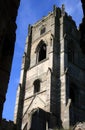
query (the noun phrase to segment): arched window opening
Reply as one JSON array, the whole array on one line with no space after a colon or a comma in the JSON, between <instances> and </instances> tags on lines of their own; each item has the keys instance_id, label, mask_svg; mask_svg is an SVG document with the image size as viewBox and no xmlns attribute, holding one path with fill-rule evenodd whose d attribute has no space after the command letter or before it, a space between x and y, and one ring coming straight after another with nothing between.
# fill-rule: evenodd
<instances>
[{"instance_id":1,"label":"arched window opening","mask_svg":"<svg viewBox=\"0 0 85 130\"><path fill-rule=\"evenodd\" d=\"M37 56L36 54L37 58L36 56L37 59L37 63L45 59L46 59L46 54L47 48L45 42L42 40L41 40L36 49L36 52Z\"/></svg>"},{"instance_id":2,"label":"arched window opening","mask_svg":"<svg viewBox=\"0 0 85 130\"><path fill-rule=\"evenodd\" d=\"M39 55L38 60L39 62L45 59L46 57L46 46L47 45L43 44L40 49L39 51Z\"/></svg>"},{"instance_id":3,"label":"arched window opening","mask_svg":"<svg viewBox=\"0 0 85 130\"><path fill-rule=\"evenodd\" d=\"M44 26L40 31L40 35L43 35L41 34L45 33L46 29Z\"/></svg>"},{"instance_id":4,"label":"arched window opening","mask_svg":"<svg viewBox=\"0 0 85 130\"><path fill-rule=\"evenodd\" d=\"M40 80L38 79L36 80L35 80L33 84L34 86L34 93L36 93L40 91Z\"/></svg>"}]
</instances>

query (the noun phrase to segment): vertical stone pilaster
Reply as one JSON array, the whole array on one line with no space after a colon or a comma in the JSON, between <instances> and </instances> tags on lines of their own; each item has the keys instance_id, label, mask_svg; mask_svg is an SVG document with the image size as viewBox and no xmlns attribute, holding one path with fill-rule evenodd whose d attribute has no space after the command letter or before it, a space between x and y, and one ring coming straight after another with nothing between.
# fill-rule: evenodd
<instances>
[{"instance_id":1,"label":"vertical stone pilaster","mask_svg":"<svg viewBox=\"0 0 85 130\"><path fill-rule=\"evenodd\" d=\"M65 41L64 36L65 30L63 29L65 29L64 25L65 27L64 21L64 17L63 15L60 19L60 73L61 87L60 86L61 94L61 100L60 98L61 106L61 116L62 126L67 129L69 128L69 106L67 110L67 100L66 102L67 98L66 96L67 96L66 92L68 91L66 91L67 87L67 83L66 85L67 79L66 70L68 66L67 59L67 54L65 50Z\"/></svg>"}]
</instances>

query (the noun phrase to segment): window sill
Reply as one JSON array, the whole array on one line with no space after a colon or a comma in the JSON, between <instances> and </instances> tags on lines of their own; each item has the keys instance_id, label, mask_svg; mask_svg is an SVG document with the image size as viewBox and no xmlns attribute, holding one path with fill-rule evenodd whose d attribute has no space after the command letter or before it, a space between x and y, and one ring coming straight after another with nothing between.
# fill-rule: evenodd
<instances>
[{"instance_id":1,"label":"window sill","mask_svg":"<svg viewBox=\"0 0 85 130\"><path fill-rule=\"evenodd\" d=\"M48 60L50 58L47 58L37 63L33 66L29 68L29 70L35 67L36 66L37 66L42 63Z\"/></svg>"}]
</instances>

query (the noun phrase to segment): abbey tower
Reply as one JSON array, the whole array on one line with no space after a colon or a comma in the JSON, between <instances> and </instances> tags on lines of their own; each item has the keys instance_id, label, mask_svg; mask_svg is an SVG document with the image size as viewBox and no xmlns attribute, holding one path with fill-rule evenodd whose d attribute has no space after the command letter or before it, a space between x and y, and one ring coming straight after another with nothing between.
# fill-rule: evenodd
<instances>
[{"instance_id":1,"label":"abbey tower","mask_svg":"<svg viewBox=\"0 0 85 130\"><path fill-rule=\"evenodd\" d=\"M17 94L15 110L15 122L17 125L17 130L45 130L52 129L58 127L70 128L69 127L69 126L74 124L78 121L84 121L85 119L85 100L84 102L85 94L85 79L84 81L85 73L85 57L82 53L79 45L80 35L75 23L72 19L71 16L68 16L64 9L64 4L61 9L54 6L53 11L39 21L33 25L29 25L29 32L27 38L25 47L25 51L23 57L22 65L21 70L20 82L18 87Z\"/></svg>"}]
</instances>

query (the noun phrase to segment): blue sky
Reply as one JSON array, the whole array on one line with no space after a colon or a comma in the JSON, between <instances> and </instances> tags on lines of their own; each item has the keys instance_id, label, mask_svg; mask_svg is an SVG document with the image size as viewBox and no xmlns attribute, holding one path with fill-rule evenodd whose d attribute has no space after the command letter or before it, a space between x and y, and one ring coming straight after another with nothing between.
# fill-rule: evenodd
<instances>
[{"instance_id":1,"label":"blue sky","mask_svg":"<svg viewBox=\"0 0 85 130\"><path fill-rule=\"evenodd\" d=\"M12 68L11 75L10 79L9 86L6 98L7 98L4 106L3 117L4 118L6 118L8 120L13 120L14 113L14 109L16 97L16 93L20 77L20 72L22 60L22 56L24 51L26 37L28 33L28 25L34 23L40 19L44 16L45 16L51 11L54 4L59 7L61 7L62 4L65 4L65 9L68 14L72 16L75 21L78 27L80 22L81 24L82 16L82 11L81 4L80 0L70 0L70 3L69 0L37 0L21 0L20 6L18 12L18 16L16 22L18 27L17 28L16 33L16 37L15 50L14 55Z\"/></svg>"}]
</instances>

